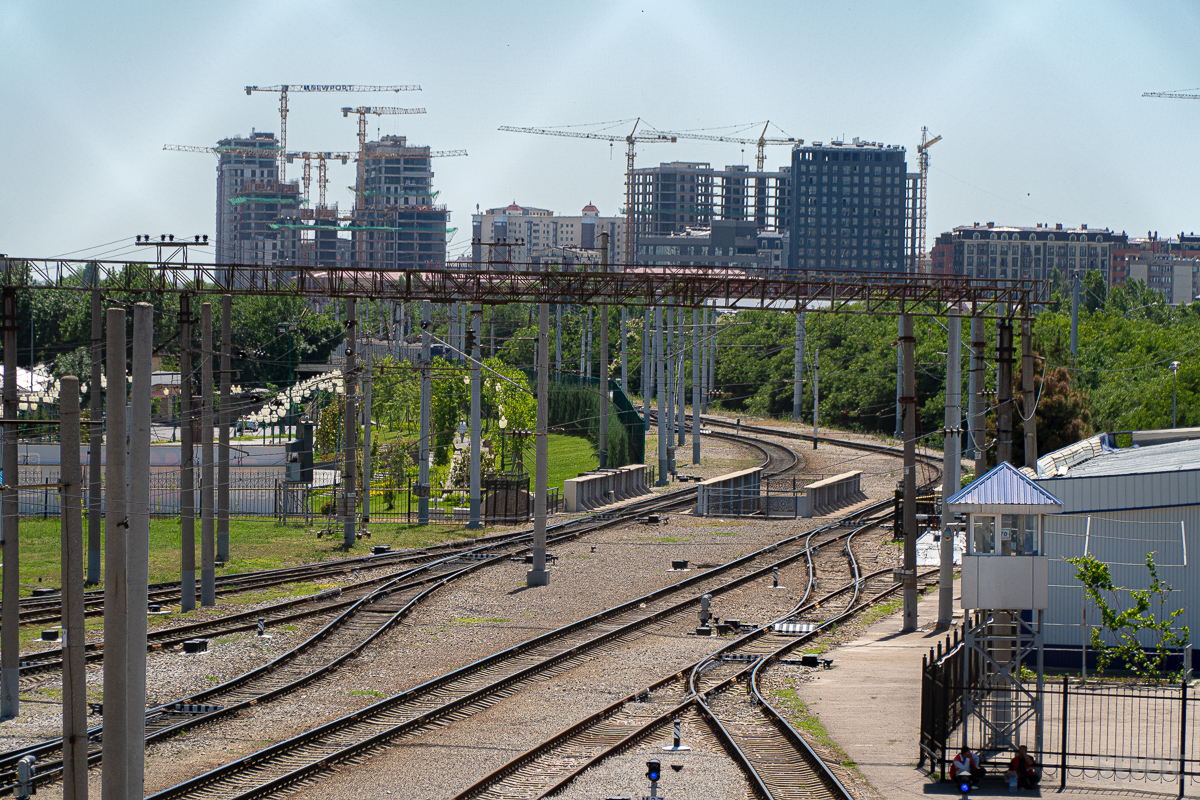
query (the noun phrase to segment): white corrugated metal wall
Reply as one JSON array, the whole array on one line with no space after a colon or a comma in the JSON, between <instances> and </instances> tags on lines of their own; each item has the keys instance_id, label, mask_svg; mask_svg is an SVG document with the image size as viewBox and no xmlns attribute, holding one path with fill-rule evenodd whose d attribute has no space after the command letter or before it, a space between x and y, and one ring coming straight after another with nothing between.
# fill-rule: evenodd
<instances>
[{"instance_id":1,"label":"white corrugated metal wall","mask_svg":"<svg viewBox=\"0 0 1200 800\"><path fill-rule=\"evenodd\" d=\"M1097 559L1108 564L1115 584L1130 588L1147 589L1151 577L1144 563L1148 552L1154 551L1160 578L1174 590L1163 610L1187 609L1180 619L1193 633L1200 632L1200 563L1200 464L1197 470L1113 476L1041 479L1036 482L1064 502L1064 513L1046 517L1045 553L1050 557L1050 602L1046 617L1046 645L1064 645L1078 650L1083 640L1083 590L1066 558L1082 555L1085 547ZM1089 601L1087 612L1089 626L1101 620L1099 612ZM1150 637L1142 637L1143 645L1154 644Z\"/></svg>"}]
</instances>

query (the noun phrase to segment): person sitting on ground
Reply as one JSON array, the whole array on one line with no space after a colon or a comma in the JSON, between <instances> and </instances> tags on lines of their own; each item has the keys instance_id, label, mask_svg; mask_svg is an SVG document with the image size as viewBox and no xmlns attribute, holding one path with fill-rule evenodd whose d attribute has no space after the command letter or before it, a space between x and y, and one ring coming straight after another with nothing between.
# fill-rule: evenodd
<instances>
[{"instance_id":1,"label":"person sitting on ground","mask_svg":"<svg viewBox=\"0 0 1200 800\"><path fill-rule=\"evenodd\" d=\"M1040 778L1034 758L1028 754L1026 745L1021 745L1016 755L1010 763L1010 767L1006 777L1016 775L1017 787L1023 789L1035 789L1038 785Z\"/></svg>"},{"instance_id":2,"label":"person sitting on ground","mask_svg":"<svg viewBox=\"0 0 1200 800\"><path fill-rule=\"evenodd\" d=\"M977 757L965 743L951 763L950 770L950 777L955 780L962 776L967 776L972 785L978 785L985 775L985 771L981 766Z\"/></svg>"}]
</instances>

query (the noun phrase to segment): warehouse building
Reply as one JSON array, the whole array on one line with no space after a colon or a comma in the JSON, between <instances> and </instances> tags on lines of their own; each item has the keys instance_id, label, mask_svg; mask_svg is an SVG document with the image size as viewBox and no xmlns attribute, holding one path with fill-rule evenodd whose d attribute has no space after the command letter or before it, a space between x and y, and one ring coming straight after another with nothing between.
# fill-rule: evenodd
<instances>
[{"instance_id":1,"label":"warehouse building","mask_svg":"<svg viewBox=\"0 0 1200 800\"><path fill-rule=\"evenodd\" d=\"M1100 621L1099 611L1085 599L1083 589L1067 559L1088 554L1109 565L1116 586L1146 589L1151 581L1145 558L1152 553L1160 578L1173 589L1165 611L1186 608L1179 621L1193 632L1200 631L1200 503L1200 428L1098 435L1040 458L1035 475L1027 471L1037 484L1063 502L1062 514L1045 517L1044 553L1049 557L1049 608L1046 614L1046 665L1078 669L1089 629ZM1147 646L1153 643L1148 637L1142 643Z\"/></svg>"}]
</instances>

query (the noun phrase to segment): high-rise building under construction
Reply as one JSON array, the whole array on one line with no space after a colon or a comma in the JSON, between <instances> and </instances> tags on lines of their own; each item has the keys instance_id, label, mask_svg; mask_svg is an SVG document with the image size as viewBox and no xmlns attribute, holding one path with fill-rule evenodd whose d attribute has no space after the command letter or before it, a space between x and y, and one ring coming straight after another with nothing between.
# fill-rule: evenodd
<instances>
[{"instance_id":1,"label":"high-rise building under construction","mask_svg":"<svg viewBox=\"0 0 1200 800\"><path fill-rule=\"evenodd\" d=\"M855 140L848 144L835 140L826 144L816 142L793 149L792 177L793 182L790 269L882 271L904 271L909 259L907 248L914 234L911 211L915 177L907 174L904 147Z\"/></svg>"},{"instance_id":2,"label":"high-rise building under construction","mask_svg":"<svg viewBox=\"0 0 1200 800\"><path fill-rule=\"evenodd\" d=\"M388 136L365 144L359 171L356 208L351 228L353 239L352 260L359 268L382 269L405 269L439 266L445 263L449 215L445 206L434 205L437 194L432 187L431 149L427 146L408 146L405 136Z\"/></svg>"},{"instance_id":3,"label":"high-rise building under construction","mask_svg":"<svg viewBox=\"0 0 1200 800\"><path fill-rule=\"evenodd\" d=\"M247 209L241 208L244 204L234 200L238 196L276 182L278 165L278 143L273 132L252 132L250 136L235 136L218 141L216 232L215 260L219 263L240 262L245 249L241 242L250 240L251 230L236 230L245 219Z\"/></svg>"},{"instance_id":4,"label":"high-rise building under construction","mask_svg":"<svg viewBox=\"0 0 1200 800\"><path fill-rule=\"evenodd\" d=\"M791 222L791 166L782 167L776 172L754 172L744 165L728 165L722 170L715 169L707 162L663 162L659 166L635 169L632 174L634 206L633 222L635 239L645 236L666 236L684 233L690 229L707 228L715 221L751 222L759 231L786 232Z\"/></svg>"}]
</instances>

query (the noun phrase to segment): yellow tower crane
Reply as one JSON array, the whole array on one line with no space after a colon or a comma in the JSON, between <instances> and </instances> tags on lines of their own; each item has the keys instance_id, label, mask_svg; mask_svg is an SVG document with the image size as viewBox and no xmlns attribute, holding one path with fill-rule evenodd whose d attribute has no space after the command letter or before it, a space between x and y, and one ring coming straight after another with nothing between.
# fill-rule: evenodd
<instances>
[{"instance_id":1,"label":"yellow tower crane","mask_svg":"<svg viewBox=\"0 0 1200 800\"><path fill-rule=\"evenodd\" d=\"M634 191L633 172L635 161L635 148L638 143L650 143L677 142L676 136L659 132L638 134L637 130L642 121L638 118L634 120L622 120L612 124L633 122L633 126L629 134L623 137L606 134L544 128L502 126L498 129L503 131L599 140L611 143L623 141L627 144L626 197L625 215L626 219L625 246L625 263L631 264L633 260L635 232L634 227Z\"/></svg>"},{"instance_id":2,"label":"yellow tower crane","mask_svg":"<svg viewBox=\"0 0 1200 800\"><path fill-rule=\"evenodd\" d=\"M254 92L278 93L280 97L280 117L281 121L279 142L281 151L286 151L287 116L288 112L288 97L290 92L318 92L331 93L382 92L421 91L420 85L364 85L342 84L286 84L273 86L245 86L245 92L248 97ZM285 163L281 160L279 167L279 178L282 183L285 178Z\"/></svg>"}]
</instances>

